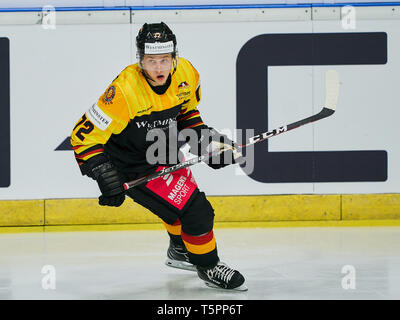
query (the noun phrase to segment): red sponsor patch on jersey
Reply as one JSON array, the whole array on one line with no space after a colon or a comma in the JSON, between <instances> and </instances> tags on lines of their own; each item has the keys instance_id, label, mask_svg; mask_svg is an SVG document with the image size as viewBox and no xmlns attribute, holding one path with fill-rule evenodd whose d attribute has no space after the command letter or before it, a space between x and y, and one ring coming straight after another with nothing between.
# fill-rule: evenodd
<instances>
[{"instance_id":1,"label":"red sponsor patch on jersey","mask_svg":"<svg viewBox=\"0 0 400 320\"><path fill-rule=\"evenodd\" d=\"M188 168L184 168L150 181L145 186L154 192L169 203L180 210L183 208L197 187L197 185L192 174L191 170ZM162 166L157 169L157 171L162 170L166 166Z\"/></svg>"}]
</instances>

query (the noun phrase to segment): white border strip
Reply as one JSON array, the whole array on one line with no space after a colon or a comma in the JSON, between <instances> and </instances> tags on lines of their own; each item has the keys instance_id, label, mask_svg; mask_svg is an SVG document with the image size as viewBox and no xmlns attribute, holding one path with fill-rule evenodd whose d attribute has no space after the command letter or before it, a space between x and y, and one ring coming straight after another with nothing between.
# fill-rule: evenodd
<instances>
[{"instance_id":1,"label":"white border strip","mask_svg":"<svg viewBox=\"0 0 400 320\"><path fill-rule=\"evenodd\" d=\"M339 21L341 18L341 6L333 6L311 7L307 6L305 7L273 8L210 9L182 9L178 10L170 9L144 10L126 9L116 10L115 8L111 10L101 10L55 11L56 25L92 24L130 24L135 23L139 24L163 21L169 23L234 22L257 22L280 21L304 21L335 20ZM387 20L400 19L400 6L379 6L376 5L372 6L354 6L358 20ZM41 25L47 13L39 11L13 11L11 12L0 12L0 25Z\"/></svg>"}]
</instances>

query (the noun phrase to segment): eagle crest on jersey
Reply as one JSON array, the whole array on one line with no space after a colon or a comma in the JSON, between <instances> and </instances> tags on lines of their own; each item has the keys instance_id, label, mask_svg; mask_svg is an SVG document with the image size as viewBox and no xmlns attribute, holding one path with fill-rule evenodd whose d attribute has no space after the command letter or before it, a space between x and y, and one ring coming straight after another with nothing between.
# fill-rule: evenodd
<instances>
[{"instance_id":1,"label":"eagle crest on jersey","mask_svg":"<svg viewBox=\"0 0 400 320\"><path fill-rule=\"evenodd\" d=\"M185 81L181 83L178 85L178 88L184 88L188 86L187 82Z\"/></svg>"}]
</instances>

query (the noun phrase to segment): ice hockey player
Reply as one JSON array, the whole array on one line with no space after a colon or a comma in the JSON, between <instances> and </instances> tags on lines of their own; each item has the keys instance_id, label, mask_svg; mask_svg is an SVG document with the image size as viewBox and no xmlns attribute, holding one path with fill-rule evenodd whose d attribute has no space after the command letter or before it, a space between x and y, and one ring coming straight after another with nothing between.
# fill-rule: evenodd
<instances>
[{"instance_id":1,"label":"ice hockey player","mask_svg":"<svg viewBox=\"0 0 400 320\"><path fill-rule=\"evenodd\" d=\"M222 151L219 157L212 158L207 164L212 168L217 169L236 162L241 155L235 149L235 144L224 135L219 134L216 130L204 124L197 108L201 98L200 79L198 72L188 60L178 56L176 36L167 25L162 22L143 25L136 38L137 54L138 63L128 66L115 78L95 104L82 116L73 129L71 136L71 142L81 173L97 181L101 193L99 204L105 206L120 206L124 201L126 195L158 216L163 222L169 235L169 245L166 262L168 266L195 271L202 280L210 287L243 291L247 289L243 275L220 261L213 231L214 217L214 210L203 192L199 190L190 170L185 168L130 189L126 191L123 186L124 182L133 180L166 167L175 163L169 162L171 152L168 146L172 141L170 131L181 132L190 129L195 133L195 139L189 139L190 151L197 154L218 148ZM146 138L149 132L156 129L165 133L165 163L149 161L147 151L154 142Z\"/></svg>"}]
</instances>

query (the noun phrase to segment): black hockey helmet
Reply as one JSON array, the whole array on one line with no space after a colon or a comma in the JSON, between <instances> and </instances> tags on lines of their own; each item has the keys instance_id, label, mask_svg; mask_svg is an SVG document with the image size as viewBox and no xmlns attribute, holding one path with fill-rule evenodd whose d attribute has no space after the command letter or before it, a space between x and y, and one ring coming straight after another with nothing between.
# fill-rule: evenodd
<instances>
[{"instance_id":1,"label":"black hockey helmet","mask_svg":"<svg viewBox=\"0 0 400 320\"><path fill-rule=\"evenodd\" d=\"M169 27L163 22L157 23L149 24L145 23L140 30L136 38L137 53L137 57L139 61L142 59L144 54L157 54L172 53L172 57L175 59L177 56L177 44L176 37Z\"/></svg>"}]
</instances>

